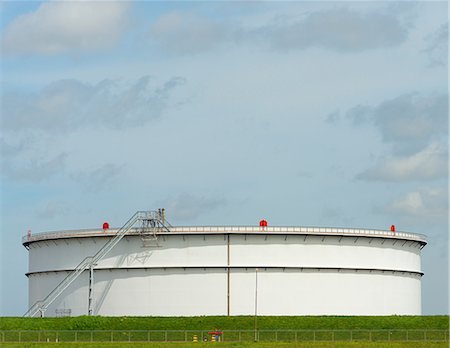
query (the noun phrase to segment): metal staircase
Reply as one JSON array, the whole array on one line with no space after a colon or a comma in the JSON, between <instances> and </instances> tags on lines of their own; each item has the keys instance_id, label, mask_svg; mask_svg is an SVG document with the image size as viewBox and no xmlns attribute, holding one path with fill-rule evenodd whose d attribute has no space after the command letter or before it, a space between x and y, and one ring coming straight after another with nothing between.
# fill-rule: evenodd
<instances>
[{"instance_id":1,"label":"metal staircase","mask_svg":"<svg viewBox=\"0 0 450 348\"><path fill-rule=\"evenodd\" d=\"M140 221L142 225L139 233L143 236L150 236L156 240L157 236L156 234L158 230L170 231L171 225L165 221L164 214L164 208L157 211L138 211L117 231L116 235L107 242L94 256L86 257L74 270L69 273L63 281L43 299L34 303L24 315L24 317L32 317L39 313L43 317L46 310L57 297L68 287L86 270L90 269L89 292L89 307L88 314L92 314L93 280L93 267L115 247L126 234L130 232L135 224Z\"/></svg>"}]
</instances>

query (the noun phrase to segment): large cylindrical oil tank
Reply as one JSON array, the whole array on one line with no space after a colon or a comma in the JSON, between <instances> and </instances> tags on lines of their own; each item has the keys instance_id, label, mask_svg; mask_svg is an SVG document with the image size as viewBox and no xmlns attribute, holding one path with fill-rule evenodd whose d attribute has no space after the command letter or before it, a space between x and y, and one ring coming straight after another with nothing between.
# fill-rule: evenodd
<instances>
[{"instance_id":1,"label":"large cylindrical oil tank","mask_svg":"<svg viewBox=\"0 0 450 348\"><path fill-rule=\"evenodd\" d=\"M155 239L143 238L139 231L131 231L94 267L92 292L93 314L109 316L187 316L210 315L254 315L257 308L257 315L421 315L421 250L426 244L425 236L404 232L364 229L304 227L268 227L248 226L208 227L173 227L169 231L158 233ZM48 295L84 258L94 255L116 233L116 229L85 230L49 232L24 237L23 244L29 251L29 306ZM88 314L89 271L85 270L47 309L45 316L55 316L59 313L69 313L73 316Z\"/></svg>"}]
</instances>

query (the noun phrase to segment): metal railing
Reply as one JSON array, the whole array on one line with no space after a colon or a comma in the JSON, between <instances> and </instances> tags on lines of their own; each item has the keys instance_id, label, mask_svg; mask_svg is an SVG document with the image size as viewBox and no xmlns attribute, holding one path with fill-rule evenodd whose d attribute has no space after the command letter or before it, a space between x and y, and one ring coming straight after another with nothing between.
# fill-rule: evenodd
<instances>
[{"instance_id":1,"label":"metal railing","mask_svg":"<svg viewBox=\"0 0 450 348\"><path fill-rule=\"evenodd\" d=\"M294 234L340 235L357 236L367 236L393 238L397 238L424 242L427 243L427 236L420 234L405 232L395 232L384 230L353 228L312 227L270 227L248 226L178 226L170 228L172 234L180 233L255 233ZM100 235L111 236L117 233L118 229L111 229L106 232L100 229L83 229L81 230L73 230L46 232L23 236L22 243L32 242L33 241L50 239L71 237L96 236ZM139 233L138 229L131 230L129 234Z\"/></svg>"},{"instance_id":2,"label":"metal railing","mask_svg":"<svg viewBox=\"0 0 450 348\"><path fill-rule=\"evenodd\" d=\"M384 330L258 330L256 334L254 330L223 330L219 341L236 342L254 341L256 336L258 341L283 342L337 341L341 342L350 341L385 341L432 341L449 342L448 330L389 330ZM199 342L204 340L211 341L212 337L207 330L35 330L1 330L0 335L0 342L78 342L186 342L193 341L195 335Z\"/></svg>"}]
</instances>

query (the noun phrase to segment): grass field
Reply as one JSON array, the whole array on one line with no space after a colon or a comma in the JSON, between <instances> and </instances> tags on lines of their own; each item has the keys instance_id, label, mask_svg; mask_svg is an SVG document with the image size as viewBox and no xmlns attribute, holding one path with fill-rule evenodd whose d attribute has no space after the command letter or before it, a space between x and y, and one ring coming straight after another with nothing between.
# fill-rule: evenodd
<instances>
[{"instance_id":1,"label":"grass field","mask_svg":"<svg viewBox=\"0 0 450 348\"><path fill-rule=\"evenodd\" d=\"M442 341L447 335L449 327L449 316L350 316L340 317L336 316L292 317L258 317L258 328L260 332L260 342L253 342L254 317L249 316L227 317L178 317L174 318L160 317L93 317L84 316L67 318L26 318L8 317L0 318L0 335L6 342L0 343L1 347L61 347L65 348L122 347L174 348L189 347L234 347L319 348L343 347L356 348L439 348L448 347L448 341ZM243 330L239 334L239 340L242 334L242 342L196 343L190 342L194 333L202 337L203 333L170 332L168 341L188 341L186 342L142 342L147 337L147 332L131 332L131 338L141 342L123 342L130 340L130 330L189 330L208 331L216 328L225 331L228 341L236 339L237 333L230 330ZM324 330L314 333L314 338L321 341L312 342L312 332L301 332L301 330ZM424 329L428 332L428 340L422 343ZM153 333L153 337L158 334L162 339L157 338L156 341L163 340L164 332ZM281 330L278 334L277 343L273 338L274 330ZM84 342L71 343L73 336ZM291 332L282 330L296 330L294 341ZM17 333L8 330L21 330L21 336ZM58 330L58 336L53 332L44 330ZM336 338L337 342L330 342L330 337ZM343 336L353 335L353 340ZM59 343L55 343L55 337L59 337ZM37 340L36 331L41 331ZM14 343L19 340L30 342ZM391 341L386 341L386 333ZM31 341L44 341L38 344ZM112 338L111 329L115 331ZM370 337L366 334L371 330ZM16 336L22 339L11 338ZM50 343L46 342L48 336ZM338 332L332 330L344 330ZM102 332L96 330L107 330Z\"/></svg>"},{"instance_id":2,"label":"grass field","mask_svg":"<svg viewBox=\"0 0 450 348\"><path fill-rule=\"evenodd\" d=\"M235 316L231 317L223 316L177 317L115 317L81 316L79 317L53 318L36 318L6 317L0 318L0 330L210 330L216 328L223 330L254 330L254 316ZM258 329L303 330L355 330L362 329L371 330L393 329L449 330L449 316L320 316L266 316L260 316L257 321Z\"/></svg>"}]
</instances>

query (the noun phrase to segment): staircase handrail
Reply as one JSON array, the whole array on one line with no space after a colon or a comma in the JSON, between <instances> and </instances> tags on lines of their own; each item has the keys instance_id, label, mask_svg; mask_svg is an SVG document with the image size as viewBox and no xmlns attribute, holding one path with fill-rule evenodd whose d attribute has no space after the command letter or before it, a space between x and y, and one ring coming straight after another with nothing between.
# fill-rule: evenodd
<instances>
[{"instance_id":1,"label":"staircase handrail","mask_svg":"<svg viewBox=\"0 0 450 348\"><path fill-rule=\"evenodd\" d=\"M83 259L74 270L69 273L44 299L35 302L24 315L24 317L34 317L39 311L44 312L48 307L70 284L77 279L79 275L83 273L84 270L94 265L104 257L113 248L133 226L137 221L146 217L151 212L143 211L138 211L117 231L116 235L112 238L93 256L89 256Z\"/></svg>"}]
</instances>

